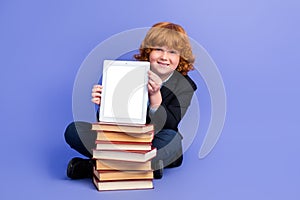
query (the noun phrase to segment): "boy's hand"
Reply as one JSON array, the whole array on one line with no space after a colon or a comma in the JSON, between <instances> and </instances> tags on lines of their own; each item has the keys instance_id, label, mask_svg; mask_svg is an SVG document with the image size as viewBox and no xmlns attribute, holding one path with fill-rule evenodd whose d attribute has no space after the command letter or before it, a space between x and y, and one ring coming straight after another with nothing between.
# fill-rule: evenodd
<instances>
[{"instance_id":1,"label":"boy's hand","mask_svg":"<svg viewBox=\"0 0 300 200\"><path fill-rule=\"evenodd\" d=\"M162 81L158 75L157 75L153 72L149 70L148 73L148 91L150 95L157 93L159 90L160 92L161 84L162 86Z\"/></svg>"},{"instance_id":2,"label":"boy's hand","mask_svg":"<svg viewBox=\"0 0 300 200\"><path fill-rule=\"evenodd\" d=\"M91 101L96 104L99 105L100 105L101 100L101 96L102 90L103 89L102 85L99 85L97 84L93 86L91 95L92 97Z\"/></svg>"},{"instance_id":3,"label":"boy's hand","mask_svg":"<svg viewBox=\"0 0 300 200\"><path fill-rule=\"evenodd\" d=\"M160 77L150 70L149 69L148 76L148 91L150 103L150 107L154 109L158 108L162 101L161 92L160 94L160 90L162 83L162 79L161 81Z\"/></svg>"}]
</instances>

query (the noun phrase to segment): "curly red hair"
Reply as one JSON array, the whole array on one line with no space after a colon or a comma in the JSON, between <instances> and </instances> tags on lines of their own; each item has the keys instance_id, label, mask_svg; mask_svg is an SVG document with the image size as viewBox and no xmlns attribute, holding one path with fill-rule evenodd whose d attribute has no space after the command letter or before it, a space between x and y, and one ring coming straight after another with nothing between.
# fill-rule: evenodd
<instances>
[{"instance_id":1,"label":"curly red hair","mask_svg":"<svg viewBox=\"0 0 300 200\"><path fill-rule=\"evenodd\" d=\"M182 74L186 76L189 71L194 69L193 65L195 60L187 33L181 26L173 23L167 22L160 22L153 25L146 35L139 49L139 54L134 55L135 59L142 61L149 61L149 55L154 47L159 46L165 46L171 49L174 49L180 52L180 60L176 70Z\"/></svg>"}]
</instances>

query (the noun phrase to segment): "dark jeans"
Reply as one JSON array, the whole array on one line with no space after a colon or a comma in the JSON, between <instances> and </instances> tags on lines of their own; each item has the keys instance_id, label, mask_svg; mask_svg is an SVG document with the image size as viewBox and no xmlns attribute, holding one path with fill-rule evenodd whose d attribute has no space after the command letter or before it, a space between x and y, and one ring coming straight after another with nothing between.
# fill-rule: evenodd
<instances>
[{"instance_id":1,"label":"dark jeans","mask_svg":"<svg viewBox=\"0 0 300 200\"><path fill-rule=\"evenodd\" d=\"M167 167L177 167L181 165L182 161L182 145L181 141L182 139L181 135L177 132L173 130L169 129L164 129L155 134L152 142L152 146L157 148L157 156L151 161L154 163L159 160L163 160L164 166ZM82 122L73 122L68 125L65 131L65 138L66 142L70 145L70 147L74 149L83 155L89 158L92 158L92 151L95 147L96 131L91 131L91 124L87 122Z\"/></svg>"}]
</instances>

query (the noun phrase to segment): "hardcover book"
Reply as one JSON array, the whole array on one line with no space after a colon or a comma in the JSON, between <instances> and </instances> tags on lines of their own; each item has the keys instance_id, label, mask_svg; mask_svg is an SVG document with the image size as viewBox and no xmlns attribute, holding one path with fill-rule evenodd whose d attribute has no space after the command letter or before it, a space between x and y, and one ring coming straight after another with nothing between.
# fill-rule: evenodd
<instances>
[{"instance_id":1,"label":"hardcover book","mask_svg":"<svg viewBox=\"0 0 300 200\"><path fill-rule=\"evenodd\" d=\"M128 161L141 162L145 162L155 157L158 149L154 148L153 149L145 151L135 150L98 150L94 149L93 152L93 158L96 159L104 159L119 160Z\"/></svg>"},{"instance_id":2,"label":"hardcover book","mask_svg":"<svg viewBox=\"0 0 300 200\"><path fill-rule=\"evenodd\" d=\"M102 122L94 122L96 123L92 123L92 130L101 131L110 131L117 132L134 133L146 133L154 130L154 125L152 124L121 124Z\"/></svg>"},{"instance_id":3,"label":"hardcover book","mask_svg":"<svg viewBox=\"0 0 300 200\"><path fill-rule=\"evenodd\" d=\"M97 133L96 140L101 141L105 141L118 142L116 141L125 142L152 142L154 136L154 132L152 131L145 133L128 133L120 132L102 131L97 131Z\"/></svg>"},{"instance_id":4,"label":"hardcover book","mask_svg":"<svg viewBox=\"0 0 300 200\"><path fill-rule=\"evenodd\" d=\"M95 166L96 170L102 170L100 171L109 170L122 170L127 171L132 170L139 171L137 170L144 171L148 171L152 170L151 165L151 161L141 162L124 161L114 160L109 160L97 159L96 162Z\"/></svg>"},{"instance_id":5,"label":"hardcover book","mask_svg":"<svg viewBox=\"0 0 300 200\"><path fill-rule=\"evenodd\" d=\"M153 171L119 171L115 170L111 171L102 171L94 169L93 174L97 177L99 181L107 181L126 180L145 180L147 179L152 180L153 178Z\"/></svg>"},{"instance_id":6,"label":"hardcover book","mask_svg":"<svg viewBox=\"0 0 300 200\"><path fill-rule=\"evenodd\" d=\"M100 181L95 175L93 178L93 182L96 187L99 191L121 190L146 189L153 189L153 181L151 180L134 180L116 181Z\"/></svg>"}]
</instances>

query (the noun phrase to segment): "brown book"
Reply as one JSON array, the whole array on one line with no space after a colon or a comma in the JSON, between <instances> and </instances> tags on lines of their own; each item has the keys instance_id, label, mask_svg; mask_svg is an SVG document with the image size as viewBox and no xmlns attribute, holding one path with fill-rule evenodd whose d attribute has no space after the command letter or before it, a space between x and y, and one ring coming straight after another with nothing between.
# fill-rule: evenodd
<instances>
[{"instance_id":1,"label":"brown book","mask_svg":"<svg viewBox=\"0 0 300 200\"><path fill-rule=\"evenodd\" d=\"M95 175L93 178L93 182L98 191L102 191L121 190L128 190L147 189L152 189L154 188L153 184L153 180L133 180L115 181L100 181Z\"/></svg>"},{"instance_id":2,"label":"brown book","mask_svg":"<svg viewBox=\"0 0 300 200\"><path fill-rule=\"evenodd\" d=\"M133 142L129 142L111 141L101 141L97 140L95 141L96 145L96 150L151 150L152 147L151 146L152 143Z\"/></svg>"},{"instance_id":3,"label":"brown book","mask_svg":"<svg viewBox=\"0 0 300 200\"><path fill-rule=\"evenodd\" d=\"M102 170L100 171L109 170L122 170L126 171L133 170L138 171L136 170L143 171L148 171L152 170L151 165L151 161L141 162L122 161L116 160L103 160L97 159L96 162L95 166L96 170Z\"/></svg>"},{"instance_id":4,"label":"brown book","mask_svg":"<svg viewBox=\"0 0 300 200\"><path fill-rule=\"evenodd\" d=\"M152 141L154 136L154 132L152 131L144 133L137 134L135 133L126 133L120 132L102 131L97 131L97 133L96 140L103 141L114 141L133 142L150 142Z\"/></svg>"},{"instance_id":5,"label":"brown book","mask_svg":"<svg viewBox=\"0 0 300 200\"><path fill-rule=\"evenodd\" d=\"M144 133L155 130L154 129L154 125L152 124L146 124L142 125L138 124L122 124L103 122L95 122L97 123L92 123L92 130L100 131L110 131L117 132L136 133Z\"/></svg>"},{"instance_id":6,"label":"brown book","mask_svg":"<svg viewBox=\"0 0 300 200\"><path fill-rule=\"evenodd\" d=\"M96 159L103 159L120 160L138 162L145 162L155 157L158 149L154 148L153 149L144 151L140 150L99 150L93 149L93 158Z\"/></svg>"},{"instance_id":7,"label":"brown book","mask_svg":"<svg viewBox=\"0 0 300 200\"><path fill-rule=\"evenodd\" d=\"M116 171L118 170L110 171L103 171L95 170L95 168L93 172L96 177L97 177L99 181L108 181L127 180L144 180L148 179L152 180L153 178L153 171Z\"/></svg>"}]
</instances>

